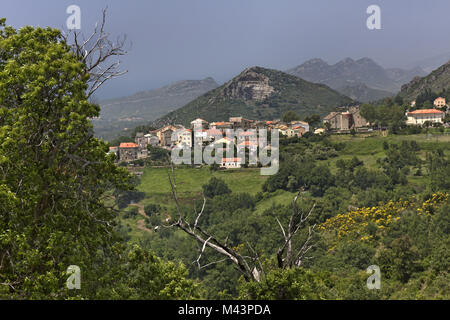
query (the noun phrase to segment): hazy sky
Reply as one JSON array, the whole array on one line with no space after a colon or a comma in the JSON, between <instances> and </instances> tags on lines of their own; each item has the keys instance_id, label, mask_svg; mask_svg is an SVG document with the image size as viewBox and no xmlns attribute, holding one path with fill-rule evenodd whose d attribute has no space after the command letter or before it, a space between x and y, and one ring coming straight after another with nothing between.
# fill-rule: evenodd
<instances>
[{"instance_id":1,"label":"hazy sky","mask_svg":"<svg viewBox=\"0 0 450 320\"><path fill-rule=\"evenodd\" d=\"M81 32L89 33L100 18L102 8L108 6L107 30L113 35L126 34L133 44L130 53L122 59L124 67L129 70L128 74L105 85L97 95L101 98L117 97L162 86L178 80L191 79L200 79L211 76L220 83L230 79L246 67L256 65L283 70L299 65L308 59L318 57L332 63L348 56L354 58L369 57L386 67L402 67L411 62L450 51L450 18L450 1L446 0L239 0L42 0L1 0L0 17L7 17L7 23L16 27L32 25L64 27L67 19L66 8L72 4L80 5L82 16ZM381 7L381 30L368 30L366 8L373 3Z\"/></svg>"}]
</instances>

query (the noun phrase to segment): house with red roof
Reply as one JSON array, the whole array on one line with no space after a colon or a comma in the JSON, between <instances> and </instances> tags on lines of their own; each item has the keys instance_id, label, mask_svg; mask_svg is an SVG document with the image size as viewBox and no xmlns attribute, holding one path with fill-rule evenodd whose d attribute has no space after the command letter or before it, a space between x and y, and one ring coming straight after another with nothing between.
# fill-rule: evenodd
<instances>
[{"instance_id":1,"label":"house with red roof","mask_svg":"<svg viewBox=\"0 0 450 320\"><path fill-rule=\"evenodd\" d=\"M176 145L180 145L185 146L192 147L192 130L188 129L179 129L174 132L174 142Z\"/></svg>"},{"instance_id":2,"label":"house with red roof","mask_svg":"<svg viewBox=\"0 0 450 320\"><path fill-rule=\"evenodd\" d=\"M135 143L131 142L126 142L128 143L120 143L119 148L119 160L122 161L130 161L138 159L139 145Z\"/></svg>"},{"instance_id":3,"label":"house with red roof","mask_svg":"<svg viewBox=\"0 0 450 320\"><path fill-rule=\"evenodd\" d=\"M211 129L206 130L206 140L208 141L212 141L216 139L218 140L219 139L223 137L223 130L220 130L218 129L213 128Z\"/></svg>"},{"instance_id":4,"label":"house with red roof","mask_svg":"<svg viewBox=\"0 0 450 320\"><path fill-rule=\"evenodd\" d=\"M221 167L229 169L234 168L240 168L241 166L241 159L239 158L222 158L222 160Z\"/></svg>"},{"instance_id":5,"label":"house with red roof","mask_svg":"<svg viewBox=\"0 0 450 320\"><path fill-rule=\"evenodd\" d=\"M231 117L230 116L229 121L234 129L243 129L245 130L250 128L254 121L241 117Z\"/></svg>"},{"instance_id":6,"label":"house with red roof","mask_svg":"<svg viewBox=\"0 0 450 320\"><path fill-rule=\"evenodd\" d=\"M210 128L215 129L221 130L228 129L232 129L233 127L231 122L212 122L214 123L210 123Z\"/></svg>"},{"instance_id":7,"label":"house with red roof","mask_svg":"<svg viewBox=\"0 0 450 320\"><path fill-rule=\"evenodd\" d=\"M208 122L205 120L200 118L194 119L196 120L191 121L191 129L194 130L207 129L208 127Z\"/></svg>"},{"instance_id":8,"label":"house with red roof","mask_svg":"<svg viewBox=\"0 0 450 320\"><path fill-rule=\"evenodd\" d=\"M420 109L410 112L407 113L407 119L406 124L409 125L422 125L426 122L437 123L443 123L443 120L445 116L445 112L435 109Z\"/></svg>"},{"instance_id":9,"label":"house with red roof","mask_svg":"<svg viewBox=\"0 0 450 320\"><path fill-rule=\"evenodd\" d=\"M246 140L238 144L238 147L255 148L259 147L258 146L258 143L254 141L253 141Z\"/></svg>"}]
</instances>

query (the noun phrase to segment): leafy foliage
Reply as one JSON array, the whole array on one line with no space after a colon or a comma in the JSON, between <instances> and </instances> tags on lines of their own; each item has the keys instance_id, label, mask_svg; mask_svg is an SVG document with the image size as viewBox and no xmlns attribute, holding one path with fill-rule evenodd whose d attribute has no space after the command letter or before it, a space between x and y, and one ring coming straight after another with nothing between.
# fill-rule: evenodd
<instances>
[{"instance_id":1,"label":"leafy foliage","mask_svg":"<svg viewBox=\"0 0 450 320\"><path fill-rule=\"evenodd\" d=\"M223 180L213 177L212 177L208 183L208 184L203 185L203 193L206 197L211 198L215 197L215 196L227 194L231 193L231 191Z\"/></svg>"},{"instance_id":2,"label":"leafy foliage","mask_svg":"<svg viewBox=\"0 0 450 320\"><path fill-rule=\"evenodd\" d=\"M98 116L100 107L89 102L86 95L87 83L89 76L56 29L24 27L19 30L5 26L5 19L1 19L0 27L0 172L0 299L135 298L172 298L193 296L197 294L193 283L185 278L184 268L162 261L136 247L128 252L115 231L116 213L109 204L113 203L110 195L120 190L128 191L133 187L132 180L126 170L115 165L113 157L107 154L108 144L92 137L92 125L88 119ZM82 289L69 291L66 287L67 269L71 265L79 266L82 273ZM123 257L129 252L129 260Z\"/></svg>"}]
</instances>

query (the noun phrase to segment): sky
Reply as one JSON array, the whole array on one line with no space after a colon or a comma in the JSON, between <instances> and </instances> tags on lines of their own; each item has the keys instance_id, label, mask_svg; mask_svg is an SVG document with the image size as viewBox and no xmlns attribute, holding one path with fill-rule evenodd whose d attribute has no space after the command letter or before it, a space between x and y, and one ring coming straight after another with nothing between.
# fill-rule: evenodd
<instances>
[{"instance_id":1,"label":"sky","mask_svg":"<svg viewBox=\"0 0 450 320\"><path fill-rule=\"evenodd\" d=\"M65 12L69 5L78 5L81 10L81 32L88 34L92 31L96 21L100 21L102 8L108 7L107 30L113 38L126 34L132 45L127 55L122 58L122 67L129 73L105 84L97 93L97 99L103 99L124 96L140 91L153 89L181 80L212 77L220 84L234 77L247 67L258 65L263 67L285 70L296 66L312 58L321 58L330 63L334 63L346 57L354 58L369 57L384 67L402 67L413 66L415 61L450 52L450 20L448 16L450 1L445 0L239 0L41 0L0 0L0 17L6 17L7 24L18 28L26 25L63 28L69 15ZM370 15L365 12L370 5L379 5L381 14L381 30L369 30L365 23Z\"/></svg>"}]
</instances>

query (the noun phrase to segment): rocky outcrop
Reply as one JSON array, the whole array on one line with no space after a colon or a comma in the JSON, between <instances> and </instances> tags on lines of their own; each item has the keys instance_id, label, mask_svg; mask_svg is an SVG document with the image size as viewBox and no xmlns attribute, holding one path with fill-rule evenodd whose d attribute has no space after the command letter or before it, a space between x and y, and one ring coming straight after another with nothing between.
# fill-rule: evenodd
<instances>
[{"instance_id":1,"label":"rocky outcrop","mask_svg":"<svg viewBox=\"0 0 450 320\"><path fill-rule=\"evenodd\" d=\"M225 86L221 91L220 96L223 97L235 99L249 100L262 101L268 97L271 93L275 91L273 87L269 85L269 79L266 75L262 74L251 68L245 70L236 78L228 82Z\"/></svg>"},{"instance_id":2,"label":"rocky outcrop","mask_svg":"<svg viewBox=\"0 0 450 320\"><path fill-rule=\"evenodd\" d=\"M192 120L200 117L208 122L219 121L226 121L231 117L242 117L255 120L267 120L280 118L286 110L292 110L302 117L313 114L325 115L335 108L353 103L352 99L337 92L325 85L312 83L277 70L255 66L246 69L231 80L219 87L206 93L179 109L169 113L165 116L153 122L153 127L161 127L162 123L182 124L188 127Z\"/></svg>"}]
</instances>

